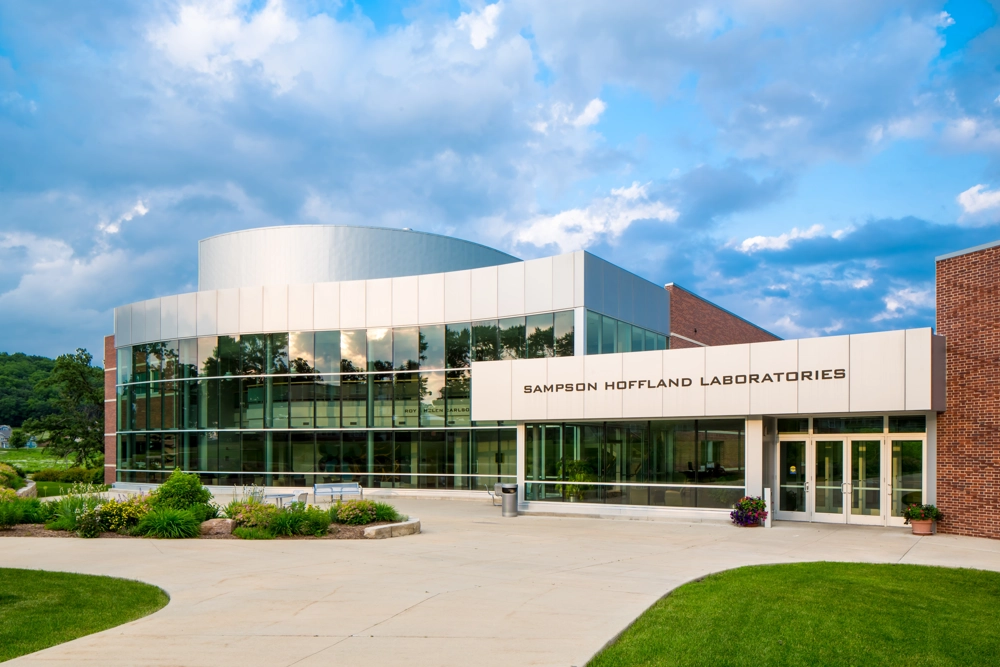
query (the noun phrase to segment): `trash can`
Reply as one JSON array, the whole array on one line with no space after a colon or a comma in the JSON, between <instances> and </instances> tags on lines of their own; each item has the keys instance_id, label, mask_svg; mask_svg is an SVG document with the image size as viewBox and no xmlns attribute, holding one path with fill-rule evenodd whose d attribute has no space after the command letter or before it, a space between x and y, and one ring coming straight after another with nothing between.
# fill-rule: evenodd
<instances>
[{"instance_id":1,"label":"trash can","mask_svg":"<svg viewBox=\"0 0 1000 667\"><path fill-rule=\"evenodd\" d=\"M501 484L502 506L502 517L514 517L518 516L517 501L517 484Z\"/></svg>"}]
</instances>

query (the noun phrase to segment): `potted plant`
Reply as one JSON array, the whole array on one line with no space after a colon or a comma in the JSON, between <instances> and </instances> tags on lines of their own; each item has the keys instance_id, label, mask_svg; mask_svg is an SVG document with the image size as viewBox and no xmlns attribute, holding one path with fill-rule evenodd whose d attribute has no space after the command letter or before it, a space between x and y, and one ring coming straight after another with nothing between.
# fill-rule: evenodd
<instances>
[{"instance_id":1,"label":"potted plant","mask_svg":"<svg viewBox=\"0 0 1000 667\"><path fill-rule=\"evenodd\" d=\"M572 482L587 482L591 481L591 469L587 462L578 460L565 460L561 462L562 475L565 480ZM564 484L563 488L570 502L576 502L582 500L583 489L581 484Z\"/></svg>"},{"instance_id":2,"label":"potted plant","mask_svg":"<svg viewBox=\"0 0 1000 667\"><path fill-rule=\"evenodd\" d=\"M917 535L931 535L934 531L934 522L942 519L942 515L935 505L929 504L909 504L903 512L906 524L910 524L912 528L912 534Z\"/></svg>"},{"instance_id":3,"label":"potted plant","mask_svg":"<svg viewBox=\"0 0 1000 667\"><path fill-rule=\"evenodd\" d=\"M744 496L734 504L734 508L730 515L732 522L736 525L746 527L755 527L763 525L768 515L765 500L761 497Z\"/></svg>"}]
</instances>

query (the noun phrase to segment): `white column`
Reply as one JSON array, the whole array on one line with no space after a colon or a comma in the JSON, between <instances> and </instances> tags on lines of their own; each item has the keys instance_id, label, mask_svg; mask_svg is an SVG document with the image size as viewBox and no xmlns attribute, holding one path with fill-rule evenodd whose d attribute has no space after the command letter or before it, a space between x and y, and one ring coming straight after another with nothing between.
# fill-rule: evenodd
<instances>
[{"instance_id":1,"label":"white column","mask_svg":"<svg viewBox=\"0 0 1000 667\"><path fill-rule=\"evenodd\" d=\"M574 308L574 356L584 356L586 349L586 308Z\"/></svg>"},{"instance_id":2,"label":"white column","mask_svg":"<svg viewBox=\"0 0 1000 667\"><path fill-rule=\"evenodd\" d=\"M517 461L516 468L518 491L518 500L519 504L525 502L525 480L526 430L524 422L517 422L517 434L516 451Z\"/></svg>"},{"instance_id":3,"label":"white column","mask_svg":"<svg viewBox=\"0 0 1000 667\"><path fill-rule=\"evenodd\" d=\"M764 454L764 444L763 440L764 426L762 416L751 416L746 419L745 451L746 494L750 496L760 496L763 492Z\"/></svg>"},{"instance_id":4,"label":"white column","mask_svg":"<svg viewBox=\"0 0 1000 667\"><path fill-rule=\"evenodd\" d=\"M929 412L926 418L926 454L924 464L924 481L925 487L924 504L936 504L936 424L937 412Z\"/></svg>"}]
</instances>

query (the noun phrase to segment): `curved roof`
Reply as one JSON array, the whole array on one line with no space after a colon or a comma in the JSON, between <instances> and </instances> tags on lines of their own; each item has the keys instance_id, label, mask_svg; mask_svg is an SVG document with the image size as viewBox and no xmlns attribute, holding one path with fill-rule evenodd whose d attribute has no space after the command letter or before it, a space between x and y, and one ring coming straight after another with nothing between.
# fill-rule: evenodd
<instances>
[{"instance_id":1,"label":"curved roof","mask_svg":"<svg viewBox=\"0 0 1000 667\"><path fill-rule=\"evenodd\" d=\"M387 278L453 271L507 264L521 260L508 254L476 243L440 235L403 229L330 225L289 225L242 230L202 239L199 244L199 290L209 290L284 284L295 284Z\"/></svg>"}]
</instances>

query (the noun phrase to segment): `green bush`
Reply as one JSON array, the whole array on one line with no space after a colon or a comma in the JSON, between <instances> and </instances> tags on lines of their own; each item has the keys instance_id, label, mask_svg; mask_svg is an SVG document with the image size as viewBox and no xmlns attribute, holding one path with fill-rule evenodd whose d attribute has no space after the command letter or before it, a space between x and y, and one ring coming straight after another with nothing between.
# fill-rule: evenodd
<instances>
[{"instance_id":1,"label":"green bush","mask_svg":"<svg viewBox=\"0 0 1000 667\"><path fill-rule=\"evenodd\" d=\"M0 503L15 502L18 498L16 491L12 489L4 488L0 487Z\"/></svg>"},{"instance_id":2,"label":"green bush","mask_svg":"<svg viewBox=\"0 0 1000 667\"><path fill-rule=\"evenodd\" d=\"M23 512L23 517L20 523L29 524L43 523L51 518L51 508L48 504L44 504L36 498L22 498L15 501L21 505Z\"/></svg>"},{"instance_id":3,"label":"green bush","mask_svg":"<svg viewBox=\"0 0 1000 667\"><path fill-rule=\"evenodd\" d=\"M166 508L182 510L187 510L195 505L207 505L212 497L210 492L202 485L200 479L197 475L183 472L177 467L167 480L155 491L151 495L150 502L154 508Z\"/></svg>"},{"instance_id":4,"label":"green bush","mask_svg":"<svg viewBox=\"0 0 1000 667\"><path fill-rule=\"evenodd\" d=\"M171 508L155 508L149 512L139 521L135 533L155 538L170 539L176 539L197 537L200 532L200 524L195 516L189 511Z\"/></svg>"},{"instance_id":5,"label":"green bush","mask_svg":"<svg viewBox=\"0 0 1000 667\"><path fill-rule=\"evenodd\" d=\"M374 502L375 508L375 521L396 522L405 520L404 516L399 514L397 510L390 504L382 502Z\"/></svg>"},{"instance_id":6,"label":"green bush","mask_svg":"<svg viewBox=\"0 0 1000 667\"><path fill-rule=\"evenodd\" d=\"M376 511L375 502L364 500L352 500L345 502L337 502L332 509L332 517L339 523L350 525L364 525L372 522L376 520Z\"/></svg>"},{"instance_id":7,"label":"green bush","mask_svg":"<svg viewBox=\"0 0 1000 667\"><path fill-rule=\"evenodd\" d=\"M274 539L274 534L267 530L254 527L238 527L233 530L233 535L241 539L254 540L267 540Z\"/></svg>"},{"instance_id":8,"label":"green bush","mask_svg":"<svg viewBox=\"0 0 1000 667\"><path fill-rule=\"evenodd\" d=\"M330 512L314 506L307 506L303 511L305 519L303 524L300 529L301 534L313 535L319 537L327 534L332 520Z\"/></svg>"},{"instance_id":9,"label":"green bush","mask_svg":"<svg viewBox=\"0 0 1000 667\"><path fill-rule=\"evenodd\" d=\"M306 520L305 513L301 508L287 508L279 511L274 514L271 520L269 528L276 536L290 536L300 534Z\"/></svg>"},{"instance_id":10,"label":"green bush","mask_svg":"<svg viewBox=\"0 0 1000 667\"><path fill-rule=\"evenodd\" d=\"M216 505L209 503L199 503L188 508L189 511L197 518L199 522L202 522L219 517L219 509Z\"/></svg>"},{"instance_id":11,"label":"green bush","mask_svg":"<svg viewBox=\"0 0 1000 667\"><path fill-rule=\"evenodd\" d=\"M70 483L103 484L104 480L104 472L103 468L97 468L91 469L76 467L65 469L57 469L51 468L38 471L33 474L32 479L37 482L55 482Z\"/></svg>"},{"instance_id":12,"label":"green bush","mask_svg":"<svg viewBox=\"0 0 1000 667\"><path fill-rule=\"evenodd\" d=\"M17 501L9 502L0 503L0 530L9 529L23 522L24 514L24 510L22 504Z\"/></svg>"},{"instance_id":13,"label":"green bush","mask_svg":"<svg viewBox=\"0 0 1000 667\"><path fill-rule=\"evenodd\" d=\"M112 499L104 504L101 509L101 523L104 530L114 532L127 533L136 527L142 518L150 511L149 496L140 494L126 498Z\"/></svg>"},{"instance_id":14,"label":"green bush","mask_svg":"<svg viewBox=\"0 0 1000 667\"><path fill-rule=\"evenodd\" d=\"M227 516L235 521L236 527L249 527L270 530L273 519L278 513L278 508L273 505L250 501L241 503L234 507L232 503L227 509Z\"/></svg>"},{"instance_id":15,"label":"green bush","mask_svg":"<svg viewBox=\"0 0 1000 667\"><path fill-rule=\"evenodd\" d=\"M76 517L76 527L77 535L82 538L95 538L99 537L103 531L102 524L101 507L86 508L79 512Z\"/></svg>"},{"instance_id":16,"label":"green bush","mask_svg":"<svg viewBox=\"0 0 1000 667\"><path fill-rule=\"evenodd\" d=\"M24 486L24 480L18 475L16 470L12 467L4 463L0 463L0 487L3 487L13 489L18 489Z\"/></svg>"},{"instance_id":17,"label":"green bush","mask_svg":"<svg viewBox=\"0 0 1000 667\"><path fill-rule=\"evenodd\" d=\"M76 521L79 514L88 509L93 509L108 501L96 494L96 488L89 484L75 484L69 491L69 493L58 500L51 503L51 511L46 525L46 529L73 531L77 530Z\"/></svg>"}]
</instances>

